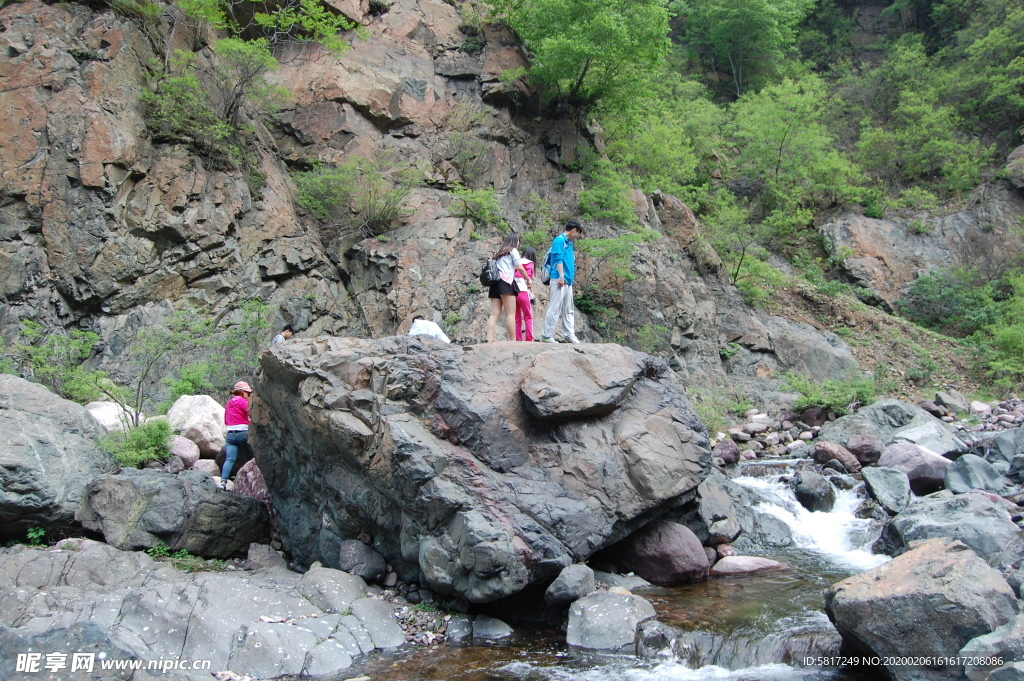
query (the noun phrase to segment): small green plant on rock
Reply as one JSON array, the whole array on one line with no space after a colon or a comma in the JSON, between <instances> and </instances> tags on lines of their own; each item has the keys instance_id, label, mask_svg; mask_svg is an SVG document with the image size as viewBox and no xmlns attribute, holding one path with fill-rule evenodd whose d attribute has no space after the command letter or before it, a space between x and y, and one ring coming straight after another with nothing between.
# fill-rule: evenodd
<instances>
[{"instance_id":1,"label":"small green plant on rock","mask_svg":"<svg viewBox=\"0 0 1024 681\"><path fill-rule=\"evenodd\" d=\"M32 546L46 546L45 536L46 538L46 532L45 528L38 526L33 526L27 530L26 535L27 541L27 545Z\"/></svg>"},{"instance_id":2,"label":"small green plant on rock","mask_svg":"<svg viewBox=\"0 0 1024 681\"><path fill-rule=\"evenodd\" d=\"M914 220L907 225L910 232L916 235L925 235L930 233L933 229L933 225L927 221L919 220Z\"/></svg>"},{"instance_id":3,"label":"small green plant on rock","mask_svg":"<svg viewBox=\"0 0 1024 681\"><path fill-rule=\"evenodd\" d=\"M170 556L171 551L167 544L162 541L158 541L156 544L146 549L145 553L155 559L164 558Z\"/></svg>"},{"instance_id":4,"label":"small green plant on rock","mask_svg":"<svg viewBox=\"0 0 1024 681\"><path fill-rule=\"evenodd\" d=\"M739 352L743 347L733 342L731 342L726 345L719 348L719 355L722 360L728 360Z\"/></svg>"},{"instance_id":5,"label":"small green plant on rock","mask_svg":"<svg viewBox=\"0 0 1024 681\"><path fill-rule=\"evenodd\" d=\"M840 415L851 414L862 406L872 403L876 397L874 379L849 376L846 380L827 379L818 385L811 378L788 372L786 378L788 388L802 395L794 403L794 408L799 411L812 407L820 407Z\"/></svg>"},{"instance_id":6,"label":"small green plant on rock","mask_svg":"<svg viewBox=\"0 0 1024 681\"><path fill-rule=\"evenodd\" d=\"M101 446L112 455L121 466L139 468L152 461L165 462L170 456L169 444L171 435L169 422L162 418L143 423L122 433L113 432L101 440Z\"/></svg>"},{"instance_id":7,"label":"small green plant on rock","mask_svg":"<svg viewBox=\"0 0 1024 681\"><path fill-rule=\"evenodd\" d=\"M454 197L451 204L451 211L454 216L473 220L476 225L494 227L501 235L509 232L509 225L502 215L494 189L490 187L479 189L468 189L456 184L452 191Z\"/></svg>"},{"instance_id":8,"label":"small green plant on rock","mask_svg":"<svg viewBox=\"0 0 1024 681\"><path fill-rule=\"evenodd\" d=\"M670 338L671 330L665 326L648 323L643 325L638 329L636 339L637 349L648 354L654 354L667 344Z\"/></svg>"}]
</instances>

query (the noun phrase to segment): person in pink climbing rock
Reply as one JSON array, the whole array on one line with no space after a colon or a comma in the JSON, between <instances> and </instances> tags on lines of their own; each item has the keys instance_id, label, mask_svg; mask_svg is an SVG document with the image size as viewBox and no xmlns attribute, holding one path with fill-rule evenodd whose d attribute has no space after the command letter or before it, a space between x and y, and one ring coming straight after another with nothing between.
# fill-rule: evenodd
<instances>
[{"instance_id":1,"label":"person in pink climbing rock","mask_svg":"<svg viewBox=\"0 0 1024 681\"><path fill-rule=\"evenodd\" d=\"M225 408L226 443L225 448L225 458L221 473L220 489L225 489L238 455L239 447L248 447L247 438L250 421L249 416L249 400L253 391L246 381L239 381L232 387L231 396Z\"/></svg>"}]
</instances>

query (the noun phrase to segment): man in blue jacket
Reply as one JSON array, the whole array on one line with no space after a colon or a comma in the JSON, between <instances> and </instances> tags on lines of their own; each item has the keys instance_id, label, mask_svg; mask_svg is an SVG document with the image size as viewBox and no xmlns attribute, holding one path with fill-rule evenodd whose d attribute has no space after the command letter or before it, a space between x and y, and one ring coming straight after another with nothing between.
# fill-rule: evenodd
<instances>
[{"instance_id":1,"label":"man in blue jacket","mask_svg":"<svg viewBox=\"0 0 1024 681\"><path fill-rule=\"evenodd\" d=\"M557 342L553 337L560 320L564 341L576 344L581 343L574 333L574 315L573 286L575 271L574 242L583 234L583 226L577 219L571 219L566 223L563 233L555 238L550 249L548 267L550 275L550 298L545 317L541 342Z\"/></svg>"}]
</instances>

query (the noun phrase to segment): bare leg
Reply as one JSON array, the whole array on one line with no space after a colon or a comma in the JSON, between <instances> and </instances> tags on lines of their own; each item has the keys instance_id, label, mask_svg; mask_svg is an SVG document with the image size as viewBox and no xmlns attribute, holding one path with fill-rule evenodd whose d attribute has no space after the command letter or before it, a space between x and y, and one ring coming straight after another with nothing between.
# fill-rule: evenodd
<instances>
[{"instance_id":1,"label":"bare leg","mask_svg":"<svg viewBox=\"0 0 1024 681\"><path fill-rule=\"evenodd\" d=\"M490 298L491 312L487 324L487 330L486 334L488 343L494 342L494 333L496 325L502 311L502 299Z\"/></svg>"},{"instance_id":2,"label":"bare leg","mask_svg":"<svg viewBox=\"0 0 1024 681\"><path fill-rule=\"evenodd\" d=\"M516 297L513 295L501 295L501 302L504 308L505 320L505 324L509 340L513 340L516 338L515 327Z\"/></svg>"}]
</instances>

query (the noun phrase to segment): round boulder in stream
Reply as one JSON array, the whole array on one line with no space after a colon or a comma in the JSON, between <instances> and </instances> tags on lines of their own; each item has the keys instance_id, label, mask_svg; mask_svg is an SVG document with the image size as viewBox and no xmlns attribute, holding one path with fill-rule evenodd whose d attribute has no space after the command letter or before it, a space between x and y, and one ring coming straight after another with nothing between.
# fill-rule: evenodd
<instances>
[{"instance_id":1,"label":"round boulder in stream","mask_svg":"<svg viewBox=\"0 0 1024 681\"><path fill-rule=\"evenodd\" d=\"M909 478L905 472L894 469L883 467L868 467L861 470L867 490L878 503L883 508L891 515L895 515L906 509L911 499L911 490Z\"/></svg>"},{"instance_id":2,"label":"round boulder in stream","mask_svg":"<svg viewBox=\"0 0 1024 681\"><path fill-rule=\"evenodd\" d=\"M798 472L794 477L791 484L796 498L803 507L810 511L831 512L835 505L836 495L835 489L825 477L813 471L805 469Z\"/></svg>"}]
</instances>

